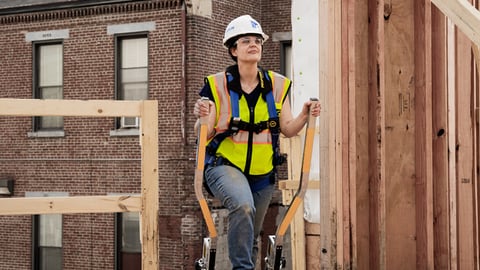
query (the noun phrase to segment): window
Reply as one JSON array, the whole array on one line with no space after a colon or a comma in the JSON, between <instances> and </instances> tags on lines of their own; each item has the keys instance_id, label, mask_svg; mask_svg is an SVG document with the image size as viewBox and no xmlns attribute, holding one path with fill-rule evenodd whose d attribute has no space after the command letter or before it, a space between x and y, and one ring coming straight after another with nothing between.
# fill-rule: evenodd
<instances>
[{"instance_id":1,"label":"window","mask_svg":"<svg viewBox=\"0 0 480 270\"><path fill-rule=\"evenodd\" d=\"M63 99L63 44L57 42L55 43L40 43L34 45L34 93L34 98L41 99ZM34 117L34 131L46 131L63 130L63 116L43 116L41 117Z\"/></svg>"},{"instance_id":2,"label":"window","mask_svg":"<svg viewBox=\"0 0 480 270\"><path fill-rule=\"evenodd\" d=\"M62 268L62 216L61 214L47 214L43 215L36 215L33 217L34 233L34 270L61 270Z\"/></svg>"},{"instance_id":3,"label":"window","mask_svg":"<svg viewBox=\"0 0 480 270\"><path fill-rule=\"evenodd\" d=\"M122 100L143 100L148 99L148 40L146 35L137 36L121 36L117 37L117 92L116 90L117 99ZM123 117L117 120L117 128L123 129L139 127L139 117Z\"/></svg>"},{"instance_id":4,"label":"window","mask_svg":"<svg viewBox=\"0 0 480 270\"><path fill-rule=\"evenodd\" d=\"M286 41L279 43L281 44L280 59L281 63L281 68L280 72L285 76L288 78L292 78L292 66L293 68L292 61L292 46L291 41Z\"/></svg>"},{"instance_id":5,"label":"window","mask_svg":"<svg viewBox=\"0 0 480 270\"><path fill-rule=\"evenodd\" d=\"M139 212L126 212L117 214L117 239L116 237L117 245L117 270L140 270L142 262L141 254L140 231Z\"/></svg>"}]
</instances>

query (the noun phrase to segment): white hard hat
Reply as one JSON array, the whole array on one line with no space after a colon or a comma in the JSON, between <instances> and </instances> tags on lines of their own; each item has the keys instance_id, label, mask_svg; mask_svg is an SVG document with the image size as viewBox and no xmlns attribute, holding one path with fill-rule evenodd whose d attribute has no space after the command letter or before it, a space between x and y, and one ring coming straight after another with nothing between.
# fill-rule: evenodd
<instances>
[{"instance_id":1,"label":"white hard hat","mask_svg":"<svg viewBox=\"0 0 480 270\"><path fill-rule=\"evenodd\" d=\"M249 15L244 15L239 17L238 17L231 21L226 28L223 40L223 44L226 46L227 41L235 37L242 35L249 34L253 34L262 36L265 42L269 37L269 36L265 34L262 30L261 25L254 19Z\"/></svg>"}]
</instances>

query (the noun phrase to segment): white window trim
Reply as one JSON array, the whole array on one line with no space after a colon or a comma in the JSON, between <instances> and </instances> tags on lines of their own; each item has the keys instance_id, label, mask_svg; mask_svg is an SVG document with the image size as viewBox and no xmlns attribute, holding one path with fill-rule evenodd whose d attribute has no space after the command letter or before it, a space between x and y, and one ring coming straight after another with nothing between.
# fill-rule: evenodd
<instances>
[{"instance_id":1,"label":"white window trim","mask_svg":"<svg viewBox=\"0 0 480 270\"><path fill-rule=\"evenodd\" d=\"M43 41L49 40L64 39L68 39L69 37L69 29L64 29L62 30L52 30L48 31L30 32L25 33L25 38L26 42Z\"/></svg>"},{"instance_id":2,"label":"white window trim","mask_svg":"<svg viewBox=\"0 0 480 270\"><path fill-rule=\"evenodd\" d=\"M123 34L141 32L150 32L155 30L156 26L155 22L143 22L139 23L121 24L115 25L111 25L107 26L107 35Z\"/></svg>"}]
</instances>

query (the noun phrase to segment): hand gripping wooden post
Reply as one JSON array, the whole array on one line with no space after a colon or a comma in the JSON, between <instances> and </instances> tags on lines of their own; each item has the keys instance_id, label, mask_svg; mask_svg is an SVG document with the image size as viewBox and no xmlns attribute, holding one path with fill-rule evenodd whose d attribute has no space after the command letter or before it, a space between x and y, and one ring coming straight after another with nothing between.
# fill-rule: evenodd
<instances>
[{"instance_id":1,"label":"hand gripping wooden post","mask_svg":"<svg viewBox=\"0 0 480 270\"><path fill-rule=\"evenodd\" d=\"M195 190L195 194L200 206L209 233L209 237L205 238L203 244L202 257L196 261L196 269L201 270L205 269L212 270L215 268L215 259L216 251L217 233L213 219L207 203L203 193L203 175L206 152L206 145L208 133L208 116L204 116L200 118L200 126L197 139L197 153L194 186ZM208 106L209 101L208 98L201 98Z\"/></svg>"},{"instance_id":2,"label":"hand gripping wooden post","mask_svg":"<svg viewBox=\"0 0 480 270\"><path fill-rule=\"evenodd\" d=\"M295 215L297 210L302 203L306 192L308 188L309 177L314 139L315 133L316 117L313 117L311 113L313 107L318 103L318 99L314 98L311 98L312 104L311 104L308 118L304 146L302 169L298 189L279 226L274 236L272 235L269 236L269 245L267 251L267 256L265 259L265 270L278 270L285 267L285 260L282 256L283 244L283 239L290 223Z\"/></svg>"}]
</instances>

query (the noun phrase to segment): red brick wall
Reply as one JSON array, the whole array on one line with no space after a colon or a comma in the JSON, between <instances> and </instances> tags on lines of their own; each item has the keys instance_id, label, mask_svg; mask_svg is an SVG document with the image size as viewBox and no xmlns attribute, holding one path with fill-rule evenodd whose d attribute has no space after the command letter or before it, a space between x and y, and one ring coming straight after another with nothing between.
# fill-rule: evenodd
<instances>
[{"instance_id":1,"label":"red brick wall","mask_svg":"<svg viewBox=\"0 0 480 270\"><path fill-rule=\"evenodd\" d=\"M214 14L211 19L195 16L186 17L186 66L182 61L182 8L175 6L176 1L142 1L116 5L25 14L0 16L0 98L32 98L32 44L25 41L25 32L69 29L69 38L64 40L64 99L114 99L114 37L106 32L107 25L155 21L156 29L149 34L150 99L159 100L159 126L160 224L160 269L193 269L194 260L200 256L202 239L206 234L201 214L193 192L195 144L193 104L203 83L204 76L221 70L233 63L221 42L226 24L239 15L250 14L259 21L270 36L275 31L288 31L290 16L280 17L273 13L290 12L289 1L275 1L276 7L266 0L260 9L258 1L213 1ZM65 138L28 138L27 133L32 131L31 117L0 117L0 176L12 176L15 180L15 197L24 197L26 192L51 191L69 192L70 196L140 192L140 150L138 137L112 137L108 134L114 127L114 118L89 118L65 117ZM82 214L78 215L64 215L64 269L114 269L114 214ZM0 216L0 264L3 269L31 269L31 216ZM266 44L262 66L279 71L278 46L270 41ZM185 89L181 88L184 74L186 80ZM269 229L274 226L267 222Z\"/></svg>"}]
</instances>

